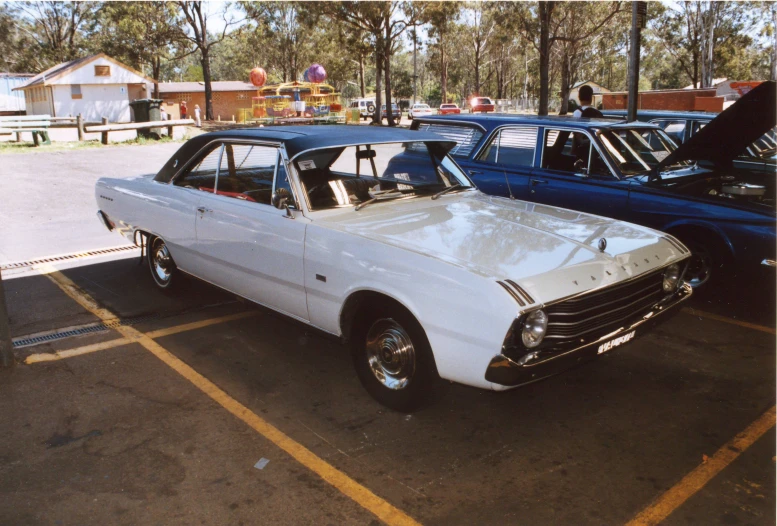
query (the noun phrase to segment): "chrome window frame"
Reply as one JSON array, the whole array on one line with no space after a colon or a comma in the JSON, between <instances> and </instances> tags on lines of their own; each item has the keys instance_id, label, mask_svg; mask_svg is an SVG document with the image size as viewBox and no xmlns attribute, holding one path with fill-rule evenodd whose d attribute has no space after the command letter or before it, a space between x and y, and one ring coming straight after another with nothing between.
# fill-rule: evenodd
<instances>
[{"instance_id":1,"label":"chrome window frame","mask_svg":"<svg viewBox=\"0 0 777 526\"><path fill-rule=\"evenodd\" d=\"M334 208L315 210L310 204L306 190L296 169L295 162L300 156L310 152L338 148L345 148L353 146L362 146L368 144L361 142L351 142L346 144L332 145L328 145L323 147L311 148L299 152L293 157L287 160L287 173L289 169L294 170L295 179L299 186L300 195L304 197L304 201L306 209L303 212L304 216L312 212L325 212L330 211ZM453 155L445 153L454 163L470 186L466 190L477 189L476 185L468 176L466 172L456 161ZM407 142L453 142L449 140L427 141L422 140L414 141L405 141L389 140L391 141L370 142L369 145L391 144ZM351 207L356 205L347 205L341 208ZM283 148L284 156L286 156L285 148Z\"/></svg>"},{"instance_id":2,"label":"chrome window frame","mask_svg":"<svg viewBox=\"0 0 777 526\"><path fill-rule=\"evenodd\" d=\"M164 184L175 186L175 181L193 164L201 160L201 154L215 143L219 143L220 152L219 161L216 172L216 183L214 187L213 195L217 195L218 179L225 144L245 144L253 146L261 146L274 147L280 153L276 160L276 164L273 179L273 191L274 193L278 169L278 163L282 161L285 162L287 173L290 177L292 196L295 204L289 206L295 210L299 210L299 187L296 180L296 171L290 171L290 162L283 143L274 141L267 141L246 139L218 138L210 141L205 144L185 163L176 171L168 182L159 184ZM269 206L275 210L279 210L271 205L263 203L253 203L258 205ZM185 190L185 187L178 187Z\"/></svg>"},{"instance_id":3,"label":"chrome window frame","mask_svg":"<svg viewBox=\"0 0 777 526\"><path fill-rule=\"evenodd\" d=\"M536 164L537 144L537 140L539 136L539 131L542 126L537 124L504 124L497 127L492 130L489 135L483 135L486 137L486 141L479 147L471 157L472 161L483 163L490 165L498 165L498 158L499 144L497 144L497 154L493 163L478 158L492 142L494 140L501 139L501 132L507 128L534 128L536 133L535 138L535 143L533 149L532 163L529 167L523 166L521 168L534 168Z\"/></svg>"},{"instance_id":4,"label":"chrome window frame","mask_svg":"<svg viewBox=\"0 0 777 526\"><path fill-rule=\"evenodd\" d=\"M589 155L587 169L589 173L585 174L570 172L565 172L572 176L580 178L590 177L591 148L595 148L603 161L610 171L610 175L616 180L623 180L618 174L621 173L613 167L608 156L604 155L597 141L588 129L559 126L561 127L553 126L551 127L542 125L543 134L542 139L542 147L539 166L537 168L544 170L549 170L546 168L542 168L544 161L546 145L546 139L545 134L548 130L567 131L574 133L583 133L589 140ZM596 129L595 133L598 140L598 134L601 129ZM552 170L555 172L564 172L560 170Z\"/></svg>"}]
</instances>

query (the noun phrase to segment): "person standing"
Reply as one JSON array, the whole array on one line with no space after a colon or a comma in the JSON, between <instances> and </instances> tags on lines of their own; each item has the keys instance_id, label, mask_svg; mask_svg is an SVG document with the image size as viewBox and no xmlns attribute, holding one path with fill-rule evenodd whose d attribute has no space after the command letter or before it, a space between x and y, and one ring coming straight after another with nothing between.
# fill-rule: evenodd
<instances>
[{"instance_id":1,"label":"person standing","mask_svg":"<svg viewBox=\"0 0 777 526\"><path fill-rule=\"evenodd\" d=\"M593 97L593 89L587 85L583 85L578 92L578 96L580 103L580 107L572 114L576 118L599 118L604 116L597 108L592 107Z\"/></svg>"},{"instance_id":2,"label":"person standing","mask_svg":"<svg viewBox=\"0 0 777 526\"><path fill-rule=\"evenodd\" d=\"M195 119L195 123L196 127L201 127L201 111L199 105L195 105L194 112Z\"/></svg>"},{"instance_id":3,"label":"person standing","mask_svg":"<svg viewBox=\"0 0 777 526\"><path fill-rule=\"evenodd\" d=\"M160 110L160 117L162 121L166 121L168 120L168 116L166 111L164 107L161 107Z\"/></svg>"},{"instance_id":4,"label":"person standing","mask_svg":"<svg viewBox=\"0 0 777 526\"><path fill-rule=\"evenodd\" d=\"M186 119L187 117L187 110L186 103L185 101L181 101L179 105L180 114L180 118L182 119Z\"/></svg>"}]
</instances>

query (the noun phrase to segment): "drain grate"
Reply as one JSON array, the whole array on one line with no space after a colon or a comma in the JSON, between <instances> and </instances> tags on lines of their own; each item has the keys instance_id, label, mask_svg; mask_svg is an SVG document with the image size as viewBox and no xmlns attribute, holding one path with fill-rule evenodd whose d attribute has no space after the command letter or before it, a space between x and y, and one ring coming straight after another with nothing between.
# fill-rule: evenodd
<instances>
[{"instance_id":1,"label":"drain grate","mask_svg":"<svg viewBox=\"0 0 777 526\"><path fill-rule=\"evenodd\" d=\"M83 257L96 256L139 249L139 247L134 245L127 245L123 246L84 252L44 258L24 262L8 263L0 265L0 271L29 267L40 264L78 259Z\"/></svg>"},{"instance_id":2,"label":"drain grate","mask_svg":"<svg viewBox=\"0 0 777 526\"><path fill-rule=\"evenodd\" d=\"M159 319L163 317L161 314L152 314L126 319L117 319L76 327L66 330L59 330L13 339L12 344L15 349L53 341L74 336L100 332L105 331L120 326L130 326L139 323Z\"/></svg>"}]
</instances>

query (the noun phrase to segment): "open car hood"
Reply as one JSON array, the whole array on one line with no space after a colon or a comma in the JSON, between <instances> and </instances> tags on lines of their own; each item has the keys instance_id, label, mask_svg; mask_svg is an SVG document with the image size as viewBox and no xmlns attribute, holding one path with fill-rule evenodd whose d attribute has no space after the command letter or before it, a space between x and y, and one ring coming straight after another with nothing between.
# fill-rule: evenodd
<instances>
[{"instance_id":1,"label":"open car hood","mask_svg":"<svg viewBox=\"0 0 777 526\"><path fill-rule=\"evenodd\" d=\"M735 103L712 120L686 142L682 144L656 167L656 173L660 173L664 168L681 161L712 161L716 164L728 164L747 149L746 148L777 124L776 82L768 81L762 83L742 97Z\"/></svg>"}]
</instances>

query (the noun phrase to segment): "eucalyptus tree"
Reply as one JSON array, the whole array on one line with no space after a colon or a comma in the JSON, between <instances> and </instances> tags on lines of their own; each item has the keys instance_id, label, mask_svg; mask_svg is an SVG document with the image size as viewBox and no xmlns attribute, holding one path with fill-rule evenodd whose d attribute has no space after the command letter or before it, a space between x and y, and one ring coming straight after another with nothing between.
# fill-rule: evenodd
<instances>
[{"instance_id":1,"label":"eucalyptus tree","mask_svg":"<svg viewBox=\"0 0 777 526\"><path fill-rule=\"evenodd\" d=\"M425 13L425 20L429 25L428 36L430 40L428 45L437 58L434 68L438 73L440 78L441 101L448 102L448 72L452 46L451 37L455 30L461 13L462 2L451 1L449 2L428 2Z\"/></svg>"},{"instance_id":2,"label":"eucalyptus tree","mask_svg":"<svg viewBox=\"0 0 777 526\"><path fill-rule=\"evenodd\" d=\"M28 37L27 42L32 48L28 57L37 68L42 70L57 64L79 58L87 52L90 44L88 34L92 32L96 24L96 14L99 3L90 1L78 2L36 1L10 3L10 12L17 22L16 29Z\"/></svg>"},{"instance_id":3,"label":"eucalyptus tree","mask_svg":"<svg viewBox=\"0 0 777 526\"><path fill-rule=\"evenodd\" d=\"M189 41L194 50L198 51L203 75L205 95L205 117L208 121L214 119L212 99L212 83L210 64L210 58L213 47L219 44L227 38L236 34L228 35L228 31L240 22L227 17L227 5L222 7L221 15L223 19L223 29L220 34L212 34L208 32L208 23L210 15L204 2L200 1L178 1L178 5L186 22L186 28L180 28L180 37ZM239 27L236 31L240 31Z\"/></svg>"},{"instance_id":4,"label":"eucalyptus tree","mask_svg":"<svg viewBox=\"0 0 777 526\"><path fill-rule=\"evenodd\" d=\"M100 29L96 34L96 45L107 54L139 69L144 69L144 65L149 64L151 71L151 76L154 80L154 97L159 98L158 81L160 77L162 61L173 59L174 51L184 43L179 30L182 19L175 4L161 1L149 2L104 2L98 12Z\"/></svg>"}]
</instances>

